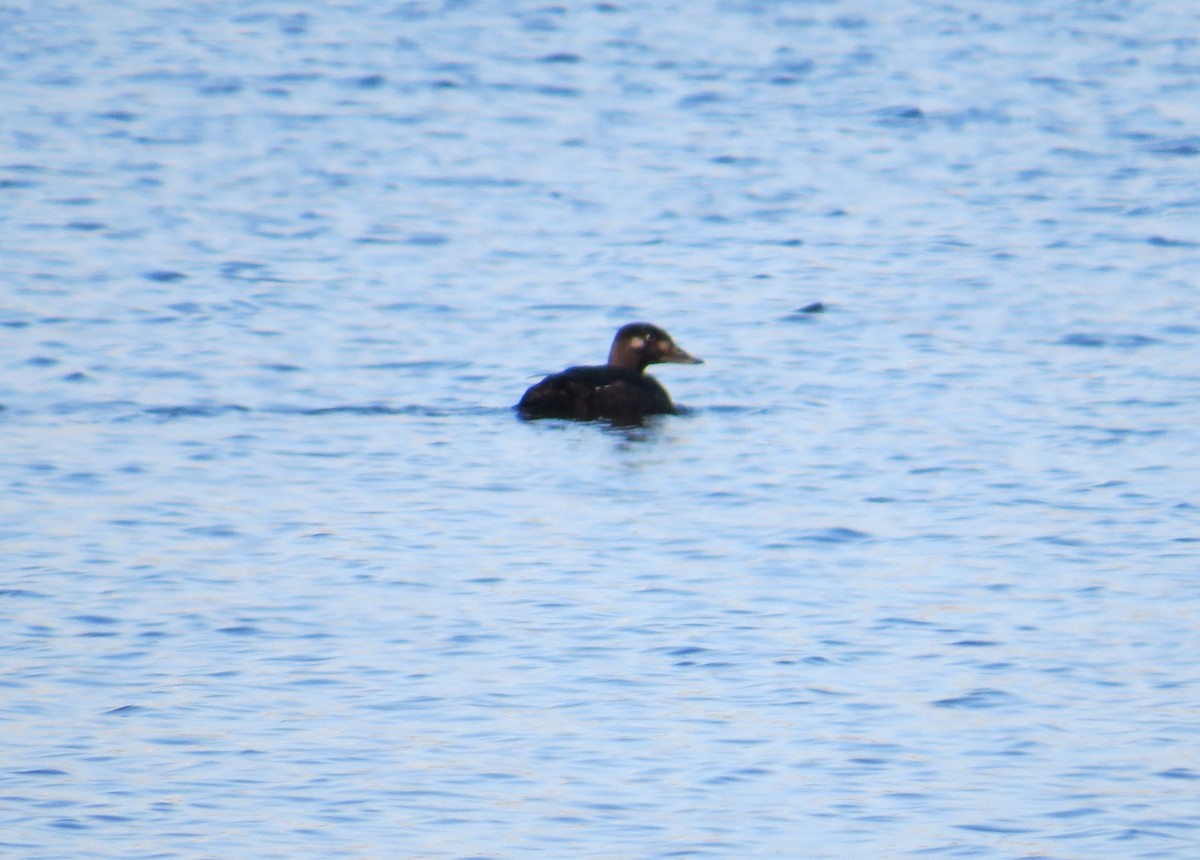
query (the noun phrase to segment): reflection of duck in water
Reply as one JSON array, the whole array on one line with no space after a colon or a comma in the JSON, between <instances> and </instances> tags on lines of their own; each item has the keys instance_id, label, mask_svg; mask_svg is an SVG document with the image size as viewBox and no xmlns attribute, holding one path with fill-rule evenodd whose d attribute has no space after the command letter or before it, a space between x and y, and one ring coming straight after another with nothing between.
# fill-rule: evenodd
<instances>
[{"instance_id":1,"label":"reflection of duck in water","mask_svg":"<svg viewBox=\"0 0 1200 860\"><path fill-rule=\"evenodd\" d=\"M606 365L572 367L547 377L527 390L516 408L523 418L565 418L583 420L606 418L621 421L637 420L647 415L673 413L675 409L667 392L654 378L643 373L647 365L657 363L699 364L703 362L678 347L665 331L649 323L629 323L616 333Z\"/></svg>"}]
</instances>

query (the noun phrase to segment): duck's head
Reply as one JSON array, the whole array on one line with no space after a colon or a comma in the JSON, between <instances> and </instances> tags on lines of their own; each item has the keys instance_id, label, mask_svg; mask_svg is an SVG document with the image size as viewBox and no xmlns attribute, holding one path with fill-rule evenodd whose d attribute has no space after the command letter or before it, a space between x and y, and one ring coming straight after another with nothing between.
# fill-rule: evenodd
<instances>
[{"instance_id":1,"label":"duck's head","mask_svg":"<svg viewBox=\"0 0 1200 860\"><path fill-rule=\"evenodd\" d=\"M649 323L631 323L622 327L616 334L608 358L609 366L641 372L648 364L660 363L700 364L702 360L691 355L676 345L670 336L663 330Z\"/></svg>"}]
</instances>

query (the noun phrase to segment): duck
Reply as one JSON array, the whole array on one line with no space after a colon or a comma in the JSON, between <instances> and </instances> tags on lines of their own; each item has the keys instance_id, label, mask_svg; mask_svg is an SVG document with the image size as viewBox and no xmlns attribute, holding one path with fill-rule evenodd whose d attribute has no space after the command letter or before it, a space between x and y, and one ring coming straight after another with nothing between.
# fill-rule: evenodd
<instances>
[{"instance_id":1,"label":"duck","mask_svg":"<svg viewBox=\"0 0 1200 860\"><path fill-rule=\"evenodd\" d=\"M635 423L650 415L676 413L676 409L667 391L657 380L644 372L648 365L657 363L702 364L702 360L693 356L678 346L666 331L650 323L634 322L622 326L616 333L609 352L607 364L594 366L574 366L545 378L528 389L515 407L520 417L527 419L555 418L588 421L604 419L617 423Z\"/></svg>"}]
</instances>

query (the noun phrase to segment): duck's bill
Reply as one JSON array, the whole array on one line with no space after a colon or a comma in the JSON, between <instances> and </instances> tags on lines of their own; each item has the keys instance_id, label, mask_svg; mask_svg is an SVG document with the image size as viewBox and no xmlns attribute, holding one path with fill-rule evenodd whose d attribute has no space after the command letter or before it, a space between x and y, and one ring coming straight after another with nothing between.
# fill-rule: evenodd
<instances>
[{"instance_id":1,"label":"duck's bill","mask_svg":"<svg viewBox=\"0 0 1200 860\"><path fill-rule=\"evenodd\" d=\"M691 364L700 364L704 363L702 359L693 356L675 345L672 351L661 359L662 362L670 363Z\"/></svg>"}]
</instances>

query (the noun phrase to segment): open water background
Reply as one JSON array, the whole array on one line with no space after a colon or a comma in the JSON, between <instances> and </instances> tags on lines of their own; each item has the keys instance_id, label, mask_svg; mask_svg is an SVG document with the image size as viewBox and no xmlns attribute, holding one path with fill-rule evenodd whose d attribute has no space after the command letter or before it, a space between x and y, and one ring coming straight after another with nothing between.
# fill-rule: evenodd
<instances>
[{"instance_id":1,"label":"open water background","mask_svg":"<svg viewBox=\"0 0 1200 860\"><path fill-rule=\"evenodd\" d=\"M1200 304L1200 17L1183 2L651 2L155 3L131 1L0 6L0 565L0 854L16 857L751 857L1192 858L1200 856ZM539 374L602 359L617 325L640 318L661 324L706 365L657 371L685 412L635 428L515 420L509 407Z\"/></svg>"}]
</instances>

